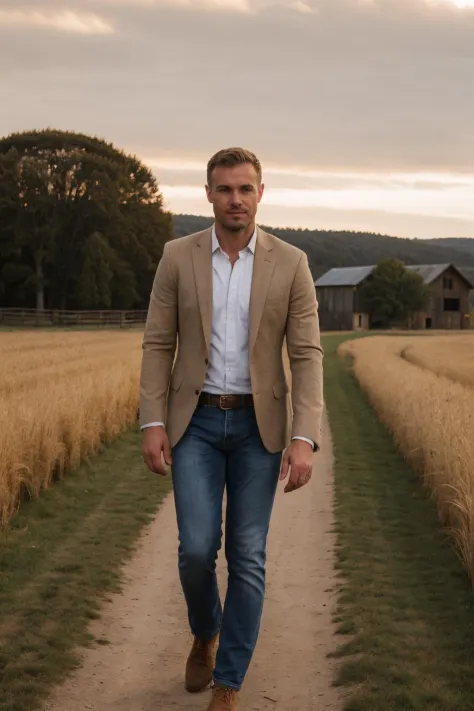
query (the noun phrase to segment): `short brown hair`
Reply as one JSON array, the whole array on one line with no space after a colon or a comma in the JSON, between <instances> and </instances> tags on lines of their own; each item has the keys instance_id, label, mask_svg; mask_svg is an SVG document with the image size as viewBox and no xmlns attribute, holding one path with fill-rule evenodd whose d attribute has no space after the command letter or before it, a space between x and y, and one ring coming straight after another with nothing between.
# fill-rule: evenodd
<instances>
[{"instance_id":1,"label":"short brown hair","mask_svg":"<svg viewBox=\"0 0 474 711\"><path fill-rule=\"evenodd\" d=\"M207 167L207 181L209 186L211 184L213 171L219 165L230 167L247 163L252 164L256 171L259 184L262 179L262 170L260 162L253 152L245 149L236 147L219 150L209 161Z\"/></svg>"}]
</instances>

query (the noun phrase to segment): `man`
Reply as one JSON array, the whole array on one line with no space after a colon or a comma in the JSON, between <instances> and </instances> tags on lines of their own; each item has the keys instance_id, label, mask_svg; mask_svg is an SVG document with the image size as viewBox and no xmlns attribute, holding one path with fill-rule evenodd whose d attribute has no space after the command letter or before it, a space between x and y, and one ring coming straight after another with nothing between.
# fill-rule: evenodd
<instances>
[{"instance_id":1,"label":"man","mask_svg":"<svg viewBox=\"0 0 474 711\"><path fill-rule=\"evenodd\" d=\"M179 537L178 567L194 641L186 664L185 682L188 692L202 691L213 682L213 696L208 711L231 711L237 708L237 698L257 642L264 599L266 540L278 479L288 479L284 492L293 491L310 481L314 451L319 448L322 408L322 357L315 290L305 253L256 227L256 212L264 191L260 164L255 155L238 147L219 151L208 163L206 194L216 216L213 228L167 243L155 277L144 336L141 379L140 422L144 432L143 458L151 471L164 475L171 464ZM225 489L227 496L225 552L228 566L228 590L222 610L215 571L217 554L221 544L222 503ZM292 375L291 403L284 367L283 349L285 338Z\"/></svg>"}]
</instances>

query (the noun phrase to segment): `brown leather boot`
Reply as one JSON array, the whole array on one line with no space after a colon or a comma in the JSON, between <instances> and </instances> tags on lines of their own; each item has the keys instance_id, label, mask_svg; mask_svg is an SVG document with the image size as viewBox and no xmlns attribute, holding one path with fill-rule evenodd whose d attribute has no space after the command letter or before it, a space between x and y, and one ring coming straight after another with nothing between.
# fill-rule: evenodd
<instances>
[{"instance_id":1,"label":"brown leather boot","mask_svg":"<svg viewBox=\"0 0 474 711\"><path fill-rule=\"evenodd\" d=\"M215 685L213 688L213 696L210 704L207 711L237 711L237 696L238 692L231 688Z\"/></svg>"},{"instance_id":2,"label":"brown leather boot","mask_svg":"<svg viewBox=\"0 0 474 711\"><path fill-rule=\"evenodd\" d=\"M212 680L215 661L215 651L218 634L212 640L201 640L194 638L193 645L186 664L185 683L187 691L194 693L201 691L208 687Z\"/></svg>"}]
</instances>

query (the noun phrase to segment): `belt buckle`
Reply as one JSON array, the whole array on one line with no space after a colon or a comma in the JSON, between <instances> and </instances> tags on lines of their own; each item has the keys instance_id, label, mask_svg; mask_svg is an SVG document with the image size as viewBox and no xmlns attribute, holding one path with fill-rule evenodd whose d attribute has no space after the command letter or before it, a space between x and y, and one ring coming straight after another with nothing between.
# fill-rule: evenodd
<instances>
[{"instance_id":1,"label":"belt buckle","mask_svg":"<svg viewBox=\"0 0 474 711\"><path fill-rule=\"evenodd\" d=\"M229 398L229 396L225 395L220 395L219 398L219 408L223 410L228 410L232 409L231 407L227 407L226 408L225 403Z\"/></svg>"}]
</instances>

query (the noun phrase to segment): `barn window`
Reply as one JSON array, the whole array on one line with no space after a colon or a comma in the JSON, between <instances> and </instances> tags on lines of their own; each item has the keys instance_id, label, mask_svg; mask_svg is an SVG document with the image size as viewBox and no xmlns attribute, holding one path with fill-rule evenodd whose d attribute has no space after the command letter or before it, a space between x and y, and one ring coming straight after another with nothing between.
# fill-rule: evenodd
<instances>
[{"instance_id":1,"label":"barn window","mask_svg":"<svg viewBox=\"0 0 474 711\"><path fill-rule=\"evenodd\" d=\"M460 299L451 298L448 298L444 299L444 311L453 312L459 312L460 310Z\"/></svg>"},{"instance_id":2,"label":"barn window","mask_svg":"<svg viewBox=\"0 0 474 711\"><path fill-rule=\"evenodd\" d=\"M443 280L443 288L446 290L452 290L453 286L453 282L452 278L446 277L444 277Z\"/></svg>"}]
</instances>

